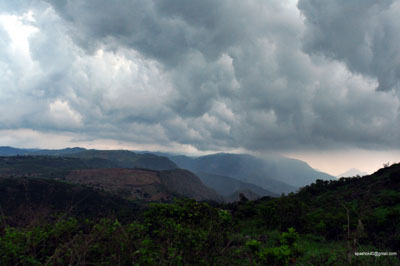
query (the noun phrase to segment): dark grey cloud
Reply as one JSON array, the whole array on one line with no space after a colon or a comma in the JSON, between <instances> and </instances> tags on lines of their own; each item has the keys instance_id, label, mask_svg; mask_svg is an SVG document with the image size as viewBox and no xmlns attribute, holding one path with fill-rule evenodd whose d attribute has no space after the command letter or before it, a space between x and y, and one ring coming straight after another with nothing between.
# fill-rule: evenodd
<instances>
[{"instance_id":1,"label":"dark grey cloud","mask_svg":"<svg viewBox=\"0 0 400 266\"><path fill-rule=\"evenodd\" d=\"M208 58L215 59L228 47L249 36L248 25L252 23L253 18L246 12L249 8L247 4L243 4L239 1L198 1L192 2L176 0L167 2L161 1L135 1L121 0L117 2L91 0L87 1L52 1L48 0L62 17L74 25L71 34L79 44L88 49L96 49L97 45L108 38L115 38L118 45L125 45L133 48L148 56L156 58L164 63L172 65L179 64L185 55L197 49Z\"/></svg>"},{"instance_id":2,"label":"dark grey cloud","mask_svg":"<svg viewBox=\"0 0 400 266\"><path fill-rule=\"evenodd\" d=\"M304 15L304 19L295 5L280 1L130 1L126 0L110 1L102 0L38 1L0 2L0 7L7 6L2 14L12 14L21 25L36 29L26 38L29 45L27 54L22 47L16 48L10 32L0 27L1 44L5 47L0 53L0 69L10 75L0 77L1 90L0 95L0 128L5 129L27 128L47 132L71 132L86 140L107 139L163 146L190 145L200 150L225 150L229 149L274 150L331 149L340 147L383 148L400 146L399 99L395 91L375 91L378 85L383 88L381 79L387 80L387 88L396 88L399 51L396 45L398 21L394 15L397 5L395 1L348 3L344 1L332 1L328 4L317 1L300 1L298 5ZM33 15L31 21L23 17L30 9ZM380 68L385 56L388 63Z\"/></svg>"},{"instance_id":3,"label":"dark grey cloud","mask_svg":"<svg viewBox=\"0 0 400 266\"><path fill-rule=\"evenodd\" d=\"M370 0L366 1L349 1L341 0L333 1L305 0L300 0L298 6L304 15L307 28L304 38L305 50L310 53L321 53L329 57L345 62L351 71L357 72L378 79L380 90L400 89L399 78L400 80L400 61L399 55L400 49L397 44L400 40L400 23L398 17L400 9L400 2L394 0L374 1Z\"/></svg>"}]
</instances>

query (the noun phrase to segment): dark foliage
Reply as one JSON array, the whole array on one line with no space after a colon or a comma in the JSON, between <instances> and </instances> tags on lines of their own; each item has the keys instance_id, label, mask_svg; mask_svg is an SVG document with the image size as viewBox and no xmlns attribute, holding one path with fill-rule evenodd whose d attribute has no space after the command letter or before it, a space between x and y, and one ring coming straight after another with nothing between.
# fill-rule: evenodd
<instances>
[{"instance_id":1,"label":"dark foliage","mask_svg":"<svg viewBox=\"0 0 400 266\"><path fill-rule=\"evenodd\" d=\"M370 176L340 179L336 181L318 181L294 193L278 198L265 197L255 201L245 200L229 204L207 203L184 199L177 200L173 203L154 203L145 206L85 187L44 179L3 179L0 183L1 222L0 227L0 261L2 265L400 265L399 258L395 256L355 256L355 252L366 252L371 251L400 253L399 239L400 231L400 186L399 181L400 165L385 168ZM28 208L36 208L34 213Z\"/></svg>"}]
</instances>

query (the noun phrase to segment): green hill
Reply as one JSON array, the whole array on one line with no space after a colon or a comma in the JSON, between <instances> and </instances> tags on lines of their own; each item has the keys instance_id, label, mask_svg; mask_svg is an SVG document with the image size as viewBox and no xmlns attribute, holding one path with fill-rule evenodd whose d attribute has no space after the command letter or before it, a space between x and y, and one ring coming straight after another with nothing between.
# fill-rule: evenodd
<instances>
[{"instance_id":1,"label":"green hill","mask_svg":"<svg viewBox=\"0 0 400 266\"><path fill-rule=\"evenodd\" d=\"M54 215L62 214L62 215L78 217L95 218L105 215L110 216L117 216L121 219L131 219L136 216L144 206L140 203L126 200L119 196L108 193L85 186L76 185L49 179L39 178L0 178L0 201L1 213L0 217L9 225L22 226L28 225L34 222L43 222L42 219L54 219Z\"/></svg>"},{"instance_id":2,"label":"green hill","mask_svg":"<svg viewBox=\"0 0 400 266\"><path fill-rule=\"evenodd\" d=\"M222 197L213 190L204 185L198 177L189 171L180 169L176 169L160 171L135 168L131 167L121 168L120 165L128 164L135 155L130 152L118 151L86 151L83 153L78 153L77 158L53 156L20 156L0 157L0 177L10 177L49 178L73 183L82 184L121 195L129 199L152 201L169 200L178 195L199 200L210 200L221 201ZM140 155L138 160L143 163L143 158L148 161L154 166L153 156ZM164 158L160 160L164 164Z\"/></svg>"},{"instance_id":3,"label":"green hill","mask_svg":"<svg viewBox=\"0 0 400 266\"><path fill-rule=\"evenodd\" d=\"M243 227L247 226L245 220L257 225L257 229L266 231L278 229L283 231L290 227L294 227L299 233L317 235L329 240L345 240L351 242L352 249L356 250L359 245L372 245L379 249L396 251L400 251L400 164L396 164L389 167L384 168L371 175L362 177L344 178L334 181L328 181L318 180L314 183L303 188L296 194L292 193L287 196L275 199L265 198L242 205L237 203L232 205L233 211L237 215L243 218Z\"/></svg>"},{"instance_id":4,"label":"green hill","mask_svg":"<svg viewBox=\"0 0 400 266\"><path fill-rule=\"evenodd\" d=\"M265 197L254 201L243 199L239 202L225 204L199 202L182 198L168 203L150 203L126 200L123 193L108 193L88 186L95 178L96 171L104 172L102 176L120 182L126 178L138 185L153 183L174 187L184 193L194 184L176 183L175 180L191 174L185 170L155 171L132 169L85 169L72 170L66 179L77 178L75 185L56 180L37 178L0 178L0 262L5 265L250 265L400 265L400 164L396 164L364 177L344 178L334 181L318 180L294 193L277 198ZM118 183L109 182L110 190L119 189ZM356 256L361 252L373 253L369 256ZM137 171L145 171L148 177L141 176ZM187 180L196 179L194 175Z\"/></svg>"}]
</instances>

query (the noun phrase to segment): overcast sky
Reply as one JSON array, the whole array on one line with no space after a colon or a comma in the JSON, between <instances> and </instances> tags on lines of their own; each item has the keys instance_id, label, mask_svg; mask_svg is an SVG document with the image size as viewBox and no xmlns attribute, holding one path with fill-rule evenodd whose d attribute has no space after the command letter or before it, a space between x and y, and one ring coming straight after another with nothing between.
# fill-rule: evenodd
<instances>
[{"instance_id":1,"label":"overcast sky","mask_svg":"<svg viewBox=\"0 0 400 266\"><path fill-rule=\"evenodd\" d=\"M312 166L337 175L352 167L371 172L386 162L400 161L400 153L400 1L392 0L298 0L217 0L171 0L167 1L133 0L0 0L0 146L59 148L70 146L111 149L115 148L175 151L197 154L222 151L263 153L276 152L308 161Z\"/></svg>"}]
</instances>

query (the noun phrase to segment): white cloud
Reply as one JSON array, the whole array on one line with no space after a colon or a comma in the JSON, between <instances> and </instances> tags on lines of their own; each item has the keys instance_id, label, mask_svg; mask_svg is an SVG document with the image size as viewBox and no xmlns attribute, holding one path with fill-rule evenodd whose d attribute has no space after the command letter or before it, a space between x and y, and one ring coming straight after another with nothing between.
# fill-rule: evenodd
<instances>
[{"instance_id":1,"label":"white cloud","mask_svg":"<svg viewBox=\"0 0 400 266\"><path fill-rule=\"evenodd\" d=\"M83 126L82 125L82 119L81 115L74 110L72 110L67 101L57 100L49 104L49 110L50 120L52 124L59 128L66 129L72 129Z\"/></svg>"}]
</instances>

